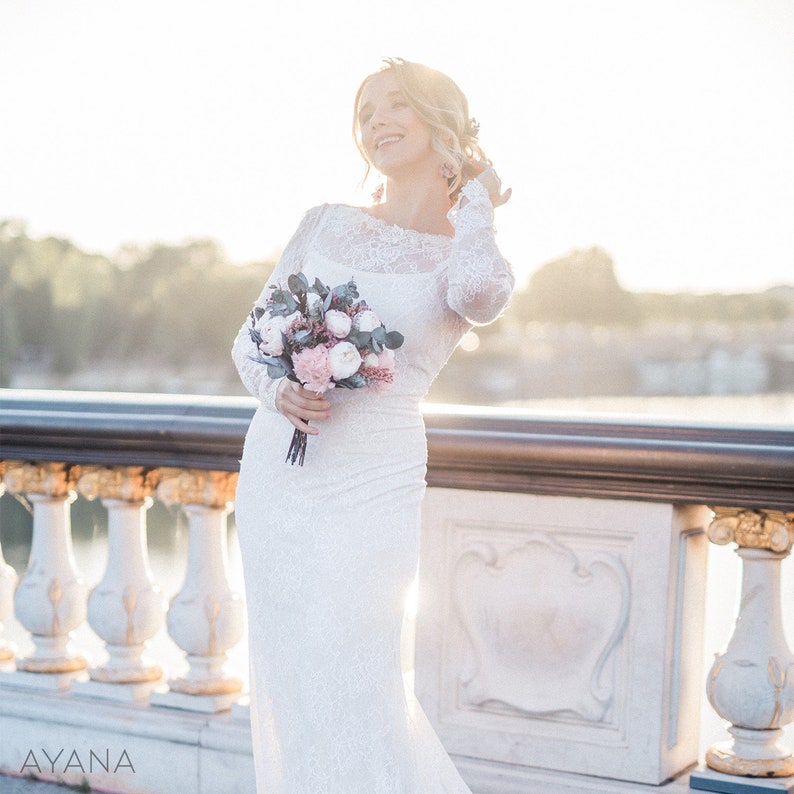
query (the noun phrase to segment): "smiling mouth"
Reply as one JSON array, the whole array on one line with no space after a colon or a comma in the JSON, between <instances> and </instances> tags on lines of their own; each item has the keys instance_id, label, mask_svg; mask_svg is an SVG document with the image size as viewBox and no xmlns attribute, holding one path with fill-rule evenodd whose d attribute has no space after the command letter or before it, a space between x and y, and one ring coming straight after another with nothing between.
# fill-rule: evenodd
<instances>
[{"instance_id":1,"label":"smiling mouth","mask_svg":"<svg viewBox=\"0 0 794 794\"><path fill-rule=\"evenodd\" d=\"M377 142L376 148L379 149L385 144L401 141L402 136L396 135L394 136L389 136Z\"/></svg>"}]
</instances>

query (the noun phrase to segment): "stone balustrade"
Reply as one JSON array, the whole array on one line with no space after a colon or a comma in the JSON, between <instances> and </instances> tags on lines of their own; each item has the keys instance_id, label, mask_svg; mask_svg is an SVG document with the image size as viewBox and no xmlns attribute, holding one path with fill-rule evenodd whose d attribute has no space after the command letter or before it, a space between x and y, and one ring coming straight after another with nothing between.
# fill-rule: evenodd
<instances>
[{"instance_id":1,"label":"stone balustrade","mask_svg":"<svg viewBox=\"0 0 794 794\"><path fill-rule=\"evenodd\" d=\"M430 455L419 574L419 605L405 666L425 711L476 794L547 792L553 785L578 791L644 790L741 791L743 782L776 776L780 787L794 771L794 758L780 736L794 717L794 659L783 634L780 566L794 543L794 430L690 427L542 417L449 408L426 409ZM0 556L0 623L16 620L28 635L30 650L21 653L0 632L0 727L0 771L125 792L172 792L177 768L182 792L254 792L244 671L231 669L228 656L244 637L244 598L229 582L226 520L233 508L237 461L254 402L238 399L8 392L0 394L0 496L25 500L33 514L29 563L17 572ZM743 566L742 596L734 633L705 677L703 640L708 543L734 544ZM186 517L188 546L184 580L169 604L150 571L146 516L155 501ZM107 510L107 561L100 577L88 583L77 569L72 545L71 508L77 494ZM729 726L725 741L701 752L699 725L703 694ZM165 631L183 659L177 672L151 649ZM73 639L87 622L104 651L98 663Z\"/></svg>"}]
</instances>

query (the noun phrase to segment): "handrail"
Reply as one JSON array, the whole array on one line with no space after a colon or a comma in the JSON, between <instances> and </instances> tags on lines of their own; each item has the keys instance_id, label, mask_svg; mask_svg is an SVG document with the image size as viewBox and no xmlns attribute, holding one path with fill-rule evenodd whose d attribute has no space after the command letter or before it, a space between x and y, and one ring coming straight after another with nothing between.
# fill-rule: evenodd
<instances>
[{"instance_id":1,"label":"handrail","mask_svg":"<svg viewBox=\"0 0 794 794\"><path fill-rule=\"evenodd\" d=\"M429 447L428 484L458 488L712 504L791 510L794 503L794 428L767 426L746 427L541 415L529 411L426 405L424 412ZM37 391L0 389L0 457L9 460L57 461L78 464L169 466L234 471L238 467L244 436L257 404L253 398L80 392Z\"/></svg>"}]
</instances>

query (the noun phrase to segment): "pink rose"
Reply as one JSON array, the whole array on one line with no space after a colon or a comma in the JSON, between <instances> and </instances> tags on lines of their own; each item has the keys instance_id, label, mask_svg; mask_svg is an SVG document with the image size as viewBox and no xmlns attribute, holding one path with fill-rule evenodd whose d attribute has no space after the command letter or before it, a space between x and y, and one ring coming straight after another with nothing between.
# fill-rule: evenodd
<instances>
[{"instance_id":1,"label":"pink rose","mask_svg":"<svg viewBox=\"0 0 794 794\"><path fill-rule=\"evenodd\" d=\"M295 375L307 389L320 394L335 385L331 381L331 368L329 359L328 350L325 346L321 345L314 348L306 348L293 355L293 363Z\"/></svg>"}]
</instances>

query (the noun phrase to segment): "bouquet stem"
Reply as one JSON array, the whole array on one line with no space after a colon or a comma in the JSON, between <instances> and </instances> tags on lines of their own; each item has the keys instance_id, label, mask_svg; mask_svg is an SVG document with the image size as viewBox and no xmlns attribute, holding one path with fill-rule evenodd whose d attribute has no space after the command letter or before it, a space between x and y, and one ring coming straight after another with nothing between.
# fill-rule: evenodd
<instances>
[{"instance_id":1,"label":"bouquet stem","mask_svg":"<svg viewBox=\"0 0 794 794\"><path fill-rule=\"evenodd\" d=\"M296 462L303 467L307 443L307 433L296 428L293 434L290 446L284 462L290 462L293 466Z\"/></svg>"}]
</instances>

